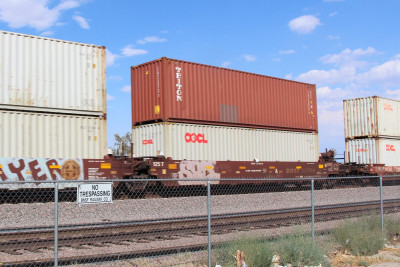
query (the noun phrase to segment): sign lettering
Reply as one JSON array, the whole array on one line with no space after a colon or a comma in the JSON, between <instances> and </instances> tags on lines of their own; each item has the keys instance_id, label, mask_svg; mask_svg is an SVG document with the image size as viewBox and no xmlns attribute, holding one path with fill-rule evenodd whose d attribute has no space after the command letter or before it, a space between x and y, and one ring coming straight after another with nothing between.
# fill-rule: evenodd
<instances>
[{"instance_id":1,"label":"sign lettering","mask_svg":"<svg viewBox=\"0 0 400 267\"><path fill-rule=\"evenodd\" d=\"M185 135L185 139L186 143L208 143L208 140L205 139L205 134L198 133L200 134L192 133L186 133Z\"/></svg>"},{"instance_id":2,"label":"sign lettering","mask_svg":"<svg viewBox=\"0 0 400 267\"><path fill-rule=\"evenodd\" d=\"M142 143L143 145L152 144L153 144L153 140L151 139L147 139L149 140L143 140Z\"/></svg>"},{"instance_id":3,"label":"sign lettering","mask_svg":"<svg viewBox=\"0 0 400 267\"><path fill-rule=\"evenodd\" d=\"M383 103L384 105L384 110L393 111L393 108L391 104Z\"/></svg>"},{"instance_id":4,"label":"sign lettering","mask_svg":"<svg viewBox=\"0 0 400 267\"><path fill-rule=\"evenodd\" d=\"M176 73L176 101L179 102L177 101L181 102L183 100L182 97L182 90L181 77L182 79L181 68L179 67L175 67Z\"/></svg>"},{"instance_id":5,"label":"sign lettering","mask_svg":"<svg viewBox=\"0 0 400 267\"><path fill-rule=\"evenodd\" d=\"M112 183L98 183L94 184L90 183L83 183L78 186L77 191L77 200L78 204L84 204L105 203L112 203Z\"/></svg>"},{"instance_id":6,"label":"sign lettering","mask_svg":"<svg viewBox=\"0 0 400 267\"><path fill-rule=\"evenodd\" d=\"M386 151L396 151L394 145L391 145L387 144L386 147Z\"/></svg>"}]
</instances>

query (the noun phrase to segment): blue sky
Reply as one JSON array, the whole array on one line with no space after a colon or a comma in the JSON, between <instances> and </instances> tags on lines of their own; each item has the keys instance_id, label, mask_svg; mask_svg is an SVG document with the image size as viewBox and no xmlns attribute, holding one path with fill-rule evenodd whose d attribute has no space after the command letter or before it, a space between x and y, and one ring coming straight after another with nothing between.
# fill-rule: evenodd
<instances>
[{"instance_id":1,"label":"blue sky","mask_svg":"<svg viewBox=\"0 0 400 267\"><path fill-rule=\"evenodd\" d=\"M326 148L334 148L341 154L344 150L344 137L342 103L343 99L376 95L400 100L400 21L399 16L400 0L312 0L308 1L290 0L253 1L225 0L204 1L175 0L131 1L81 0L0 0L0 29L10 31L105 46L107 47L108 145L112 147L115 133L123 134L131 131L130 100L130 67L165 56L173 58L229 68L266 75L317 84L320 151Z\"/></svg>"}]
</instances>

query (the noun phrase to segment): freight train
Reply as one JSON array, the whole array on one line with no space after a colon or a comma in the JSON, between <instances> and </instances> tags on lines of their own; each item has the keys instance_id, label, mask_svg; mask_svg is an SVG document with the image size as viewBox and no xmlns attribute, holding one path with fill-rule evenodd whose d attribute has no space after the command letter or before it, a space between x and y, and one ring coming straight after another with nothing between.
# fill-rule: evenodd
<instances>
[{"instance_id":1,"label":"freight train","mask_svg":"<svg viewBox=\"0 0 400 267\"><path fill-rule=\"evenodd\" d=\"M81 180L120 180L129 179L129 182L115 182L114 186L124 186L130 193L143 192L155 186L176 187L187 185L205 185L203 182L184 179L213 178L215 184L228 185L265 183L260 178L279 178L284 182L301 185L292 178L318 178L343 177L343 179L318 179L317 184L322 187L332 187L352 176L400 175L400 164L386 165L382 162L335 162L333 150L319 153L316 90L315 85L168 58L163 58L131 67L132 106L132 150L135 155L117 157L107 152L106 137L105 47L96 46L0 31L1 42L9 44L1 47L0 55L8 59L1 62L4 81L0 98L0 135L2 142L0 149L0 189L10 190L28 188L40 188L53 187L48 183L23 183L29 181L67 180L72 183L61 183L59 188L67 188ZM47 71L37 72L38 66L59 65L59 72ZM28 75L18 72L18 67L5 64L22 64ZM350 140L366 140L364 136L355 135ZM68 56L59 57L59 51L64 51ZM20 46L27 47L22 51L14 47ZM235 178L250 178L246 180L232 180ZM400 116L396 110L391 116ZM395 111L391 105L388 111ZM21 59L13 61L13 57Z\"/></svg>"},{"instance_id":2,"label":"freight train","mask_svg":"<svg viewBox=\"0 0 400 267\"><path fill-rule=\"evenodd\" d=\"M98 180L130 179L126 183L120 182L113 183L117 186L124 186L130 193L142 193L155 186L161 186L165 188L195 185L205 185L203 181L185 180L189 179L208 178L213 179L213 183L222 185L257 184L269 182L263 178L281 178L278 182L301 186L300 180L290 180L294 178L318 178L343 177L343 179L318 179L315 184L319 187L331 188L344 182L348 183L352 176L367 176L400 175L400 167L391 167L380 164L339 163L334 160L334 152L330 150L322 153L319 160L315 162L243 161L176 160L162 156L145 158L115 157L111 154L106 155L104 159L39 159L17 158L0 158L0 176L2 182L21 181L36 181L65 180L73 183L63 183L59 184L60 189L67 188L82 180ZM53 185L46 183L0 183L0 189L45 188ZM392 177L392 182L398 179ZM358 179L351 182L363 181ZM248 182L242 178L249 178ZM278 183L271 180L270 183Z\"/></svg>"}]
</instances>

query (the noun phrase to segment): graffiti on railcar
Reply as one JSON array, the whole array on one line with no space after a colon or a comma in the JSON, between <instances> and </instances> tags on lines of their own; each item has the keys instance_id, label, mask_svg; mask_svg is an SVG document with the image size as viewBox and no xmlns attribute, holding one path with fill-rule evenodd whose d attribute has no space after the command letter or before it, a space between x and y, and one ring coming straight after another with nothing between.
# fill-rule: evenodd
<instances>
[{"instance_id":1,"label":"graffiti on railcar","mask_svg":"<svg viewBox=\"0 0 400 267\"><path fill-rule=\"evenodd\" d=\"M178 177L176 178L183 179L198 179L196 178L203 179L221 179L221 174L215 171L215 167L216 163L215 161L181 161L179 165ZM207 183L203 181L191 181L185 182L179 181L178 183L181 185L204 185Z\"/></svg>"},{"instance_id":2,"label":"graffiti on railcar","mask_svg":"<svg viewBox=\"0 0 400 267\"><path fill-rule=\"evenodd\" d=\"M1 181L39 181L62 180L71 180L71 181L83 179L84 175L83 166L83 160L79 159L50 159L42 158L38 159L28 158L0 158L0 177ZM3 184L0 188L7 188L11 186ZM45 187L51 187L51 184L41 184Z\"/></svg>"}]
</instances>

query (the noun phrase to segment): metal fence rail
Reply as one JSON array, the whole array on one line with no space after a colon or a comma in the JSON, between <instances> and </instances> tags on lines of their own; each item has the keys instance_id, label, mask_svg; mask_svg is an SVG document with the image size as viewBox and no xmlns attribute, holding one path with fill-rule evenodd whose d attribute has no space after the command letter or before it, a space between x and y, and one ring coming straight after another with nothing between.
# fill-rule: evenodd
<instances>
[{"instance_id":1,"label":"metal fence rail","mask_svg":"<svg viewBox=\"0 0 400 267\"><path fill-rule=\"evenodd\" d=\"M382 234L384 233L384 218L396 215L393 211L400 206L400 187L397 177L371 177L347 178L331 178L327 186L325 178L296 179L251 179L169 179L179 183L179 187L171 188L161 180L143 179L139 182L151 182L152 186L144 192L135 192L135 180L36 181L32 182L8 181L3 182L0 198L0 263L4 266L15 264L27 266L53 266L73 264L77 267L81 264L107 262L112 265L116 264L133 263L139 266L159 266L184 264L195 262L201 266L214 266L222 260L219 251L237 243L236 250L230 253L238 258L237 251L245 250L239 241L250 237L266 240L296 232L300 229L309 233L314 243L317 233L330 231L344 220L364 216L376 215L380 219Z\"/></svg>"}]
</instances>

